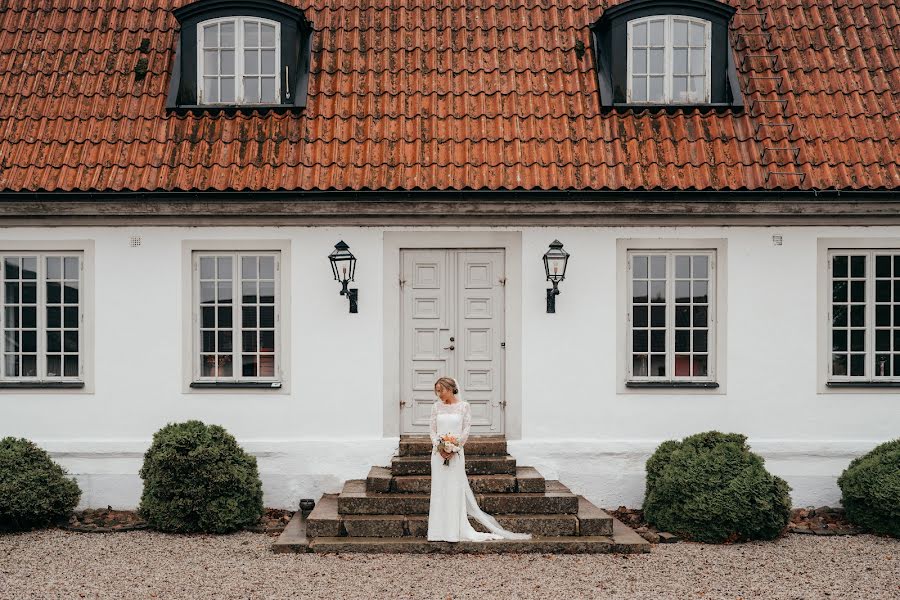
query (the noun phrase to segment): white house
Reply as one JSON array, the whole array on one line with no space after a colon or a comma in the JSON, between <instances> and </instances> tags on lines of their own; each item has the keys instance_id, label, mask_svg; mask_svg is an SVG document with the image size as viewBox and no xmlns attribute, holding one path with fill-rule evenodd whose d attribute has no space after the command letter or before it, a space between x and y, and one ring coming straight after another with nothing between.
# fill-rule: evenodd
<instances>
[{"instance_id":1,"label":"white house","mask_svg":"<svg viewBox=\"0 0 900 600\"><path fill-rule=\"evenodd\" d=\"M837 504L836 478L852 458L900 434L900 117L896 8L874 2L761 2L759 12L712 0L631 0L608 8L576 0L472 2L304 0L13 1L0 19L0 237L3 348L0 363L0 435L32 438L78 477L84 506L134 507L140 498L139 468L153 433L168 422L196 419L223 425L258 458L268 506L292 507L390 460L400 435L424 432L437 376L455 375L473 409L477 433L506 434L512 454L603 506L641 504L644 462L659 442L711 429L744 433L772 471L789 481L795 505ZM342 240L355 258L356 313L333 274L329 255ZM570 256L554 296L543 259L556 239Z\"/></svg>"}]
</instances>

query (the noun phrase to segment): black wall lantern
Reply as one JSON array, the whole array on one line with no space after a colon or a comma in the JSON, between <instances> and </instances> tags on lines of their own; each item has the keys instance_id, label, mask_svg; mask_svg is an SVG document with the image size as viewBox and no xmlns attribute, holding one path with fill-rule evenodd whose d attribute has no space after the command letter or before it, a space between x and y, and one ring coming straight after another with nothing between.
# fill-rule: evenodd
<instances>
[{"instance_id":1,"label":"black wall lantern","mask_svg":"<svg viewBox=\"0 0 900 600\"><path fill-rule=\"evenodd\" d=\"M556 239L549 245L550 249L545 254L543 258L547 280L551 282L553 286L551 289L547 289L547 313L555 313L555 297L561 293L558 287L559 282L564 281L569 253L563 250L563 244Z\"/></svg>"},{"instance_id":2,"label":"black wall lantern","mask_svg":"<svg viewBox=\"0 0 900 600\"><path fill-rule=\"evenodd\" d=\"M335 280L341 282L342 288L339 295L346 295L349 300L349 313L358 313L358 289L348 289L348 282L354 281L356 264L357 260L349 250L349 246L342 240L335 245L335 249L328 257L331 263Z\"/></svg>"}]
</instances>

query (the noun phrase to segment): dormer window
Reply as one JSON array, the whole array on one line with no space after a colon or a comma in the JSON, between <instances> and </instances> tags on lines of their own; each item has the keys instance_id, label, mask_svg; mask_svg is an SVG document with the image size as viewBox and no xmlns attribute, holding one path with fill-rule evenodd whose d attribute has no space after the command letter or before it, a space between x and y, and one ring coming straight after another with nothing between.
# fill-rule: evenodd
<instances>
[{"instance_id":1,"label":"dormer window","mask_svg":"<svg viewBox=\"0 0 900 600\"><path fill-rule=\"evenodd\" d=\"M709 102L710 94L710 22L702 19L669 15L670 16L640 18L628 22L628 99L633 103L670 104L675 103L698 104Z\"/></svg>"},{"instance_id":2,"label":"dormer window","mask_svg":"<svg viewBox=\"0 0 900 600\"><path fill-rule=\"evenodd\" d=\"M207 20L198 24L198 74L199 104L276 104L280 98L280 25L277 21L248 17L238 17Z\"/></svg>"},{"instance_id":3,"label":"dormer window","mask_svg":"<svg viewBox=\"0 0 900 600\"><path fill-rule=\"evenodd\" d=\"M166 107L173 110L288 110L303 107L306 103L312 29L300 10L276 0L199 0L174 11L181 25L181 35Z\"/></svg>"},{"instance_id":4,"label":"dormer window","mask_svg":"<svg viewBox=\"0 0 900 600\"><path fill-rule=\"evenodd\" d=\"M602 108L607 110L624 109L739 109L743 106L731 49L728 40L728 24L736 9L714 0L632 0L606 10L592 28Z\"/></svg>"}]
</instances>

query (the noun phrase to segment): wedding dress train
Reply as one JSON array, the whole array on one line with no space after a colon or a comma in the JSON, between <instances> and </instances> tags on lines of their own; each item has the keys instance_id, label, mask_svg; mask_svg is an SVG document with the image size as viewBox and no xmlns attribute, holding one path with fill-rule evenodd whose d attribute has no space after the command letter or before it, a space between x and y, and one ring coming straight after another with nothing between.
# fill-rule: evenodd
<instances>
[{"instance_id":1,"label":"wedding dress train","mask_svg":"<svg viewBox=\"0 0 900 600\"><path fill-rule=\"evenodd\" d=\"M432 541L484 541L504 539L530 539L532 535L511 532L502 528L496 520L479 508L466 476L464 449L451 458L448 465L444 465L444 460L437 451L433 451L431 457L431 490L427 540ZM430 423L430 435L433 447L437 445L441 436L448 433L457 437L462 445L468 440L471 421L471 411L468 403L461 401L449 405L437 400L432 408ZM473 517L491 533L477 532L469 522L468 516Z\"/></svg>"}]
</instances>

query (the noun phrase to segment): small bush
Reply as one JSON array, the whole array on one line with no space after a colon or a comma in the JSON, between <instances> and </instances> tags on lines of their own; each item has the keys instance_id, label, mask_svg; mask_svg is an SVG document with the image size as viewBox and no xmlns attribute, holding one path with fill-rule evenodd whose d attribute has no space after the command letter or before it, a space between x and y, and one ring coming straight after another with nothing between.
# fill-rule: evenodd
<instances>
[{"instance_id":1,"label":"small bush","mask_svg":"<svg viewBox=\"0 0 900 600\"><path fill-rule=\"evenodd\" d=\"M854 459L838 479L838 484L842 492L842 501L847 517L851 522L877 533L900 537L900 439L881 444L865 455Z\"/></svg>"},{"instance_id":2,"label":"small bush","mask_svg":"<svg viewBox=\"0 0 900 600\"><path fill-rule=\"evenodd\" d=\"M76 482L68 477L66 471L51 459L48 453L27 439L7 437L0 441L0 527L7 529L20 529L38 526L45 526L69 514L77 505L82 492Z\"/></svg>"},{"instance_id":3,"label":"small bush","mask_svg":"<svg viewBox=\"0 0 900 600\"><path fill-rule=\"evenodd\" d=\"M144 486L139 511L151 527L164 531L185 533L196 532L225 533L256 523L263 514L262 489L255 458L244 451L224 428L194 420L181 423L168 425L155 433L151 446L146 453L140 475L144 482Z\"/></svg>"},{"instance_id":4,"label":"small bush","mask_svg":"<svg viewBox=\"0 0 900 600\"><path fill-rule=\"evenodd\" d=\"M687 437L681 441L665 441L646 462L647 477L644 510L647 521L661 530L672 532L693 540L716 543L757 539L774 539L785 529L790 517L790 488L783 479L773 476L765 469L763 459L749 450L745 436L711 431Z\"/></svg>"}]
</instances>

